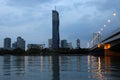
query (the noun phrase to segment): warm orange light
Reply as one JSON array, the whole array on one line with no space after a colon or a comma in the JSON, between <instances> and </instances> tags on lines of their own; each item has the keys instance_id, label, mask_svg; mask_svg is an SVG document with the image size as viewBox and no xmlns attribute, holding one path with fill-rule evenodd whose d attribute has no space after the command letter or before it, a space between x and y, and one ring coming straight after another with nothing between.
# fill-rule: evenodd
<instances>
[{"instance_id":1,"label":"warm orange light","mask_svg":"<svg viewBox=\"0 0 120 80\"><path fill-rule=\"evenodd\" d=\"M112 46L110 44L104 44L104 49L108 49Z\"/></svg>"},{"instance_id":2,"label":"warm orange light","mask_svg":"<svg viewBox=\"0 0 120 80\"><path fill-rule=\"evenodd\" d=\"M101 45L99 44L97 46L99 49Z\"/></svg>"}]
</instances>

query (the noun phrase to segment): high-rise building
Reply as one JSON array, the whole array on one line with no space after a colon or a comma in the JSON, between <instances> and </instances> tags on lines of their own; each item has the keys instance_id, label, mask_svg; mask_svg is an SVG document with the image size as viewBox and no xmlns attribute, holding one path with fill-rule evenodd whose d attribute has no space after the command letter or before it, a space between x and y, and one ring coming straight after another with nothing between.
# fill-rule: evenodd
<instances>
[{"instance_id":1,"label":"high-rise building","mask_svg":"<svg viewBox=\"0 0 120 80\"><path fill-rule=\"evenodd\" d=\"M67 40L61 40L61 48L67 48Z\"/></svg>"},{"instance_id":2,"label":"high-rise building","mask_svg":"<svg viewBox=\"0 0 120 80\"><path fill-rule=\"evenodd\" d=\"M12 49L16 49L17 47L17 42L13 42L15 43L12 43Z\"/></svg>"},{"instance_id":3,"label":"high-rise building","mask_svg":"<svg viewBox=\"0 0 120 80\"><path fill-rule=\"evenodd\" d=\"M21 49L25 50L25 40L21 37L17 37L17 48L21 48Z\"/></svg>"},{"instance_id":4,"label":"high-rise building","mask_svg":"<svg viewBox=\"0 0 120 80\"><path fill-rule=\"evenodd\" d=\"M52 49L52 39L48 39L48 48L51 49Z\"/></svg>"},{"instance_id":5,"label":"high-rise building","mask_svg":"<svg viewBox=\"0 0 120 80\"><path fill-rule=\"evenodd\" d=\"M8 37L4 39L4 49L6 49L10 50L11 48L11 38L8 38Z\"/></svg>"},{"instance_id":6,"label":"high-rise building","mask_svg":"<svg viewBox=\"0 0 120 80\"><path fill-rule=\"evenodd\" d=\"M77 39L76 44L77 45L77 49L81 48L80 47L80 39Z\"/></svg>"},{"instance_id":7,"label":"high-rise building","mask_svg":"<svg viewBox=\"0 0 120 80\"><path fill-rule=\"evenodd\" d=\"M59 34L59 14L56 10L52 10L52 48L54 49L58 49L59 47L59 39L60 41Z\"/></svg>"}]
</instances>

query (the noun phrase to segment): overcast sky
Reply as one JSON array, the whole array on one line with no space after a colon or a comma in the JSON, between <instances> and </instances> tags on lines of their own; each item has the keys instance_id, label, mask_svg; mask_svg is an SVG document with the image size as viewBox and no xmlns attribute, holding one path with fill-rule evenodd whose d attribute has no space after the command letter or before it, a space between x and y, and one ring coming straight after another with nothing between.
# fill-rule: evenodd
<instances>
[{"instance_id":1,"label":"overcast sky","mask_svg":"<svg viewBox=\"0 0 120 80\"><path fill-rule=\"evenodd\" d=\"M99 31L103 26L104 24L108 25L104 29L102 33L106 34L105 35L112 30L117 29L119 24L120 18L120 0L0 0L0 47L3 47L3 39L6 37L10 37L12 40L12 42L16 41L16 37L19 36L23 36L27 43L36 43L40 44L45 43L47 47L48 41L48 39L52 37L52 10L56 8L59 13L60 17L60 39L66 39L69 41L67 42L72 42L75 48L76 43L76 39L79 38L81 41L81 45L82 47L86 47L87 45L86 43L91 41L92 39L92 34L95 32ZM116 18L112 15L115 11L117 14ZM109 23L107 23L108 18L109 19L112 21Z\"/></svg>"}]
</instances>

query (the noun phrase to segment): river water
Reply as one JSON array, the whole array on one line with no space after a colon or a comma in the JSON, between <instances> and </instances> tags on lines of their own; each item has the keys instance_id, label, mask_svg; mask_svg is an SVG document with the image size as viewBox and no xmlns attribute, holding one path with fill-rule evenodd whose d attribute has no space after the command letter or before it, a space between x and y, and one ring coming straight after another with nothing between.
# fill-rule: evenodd
<instances>
[{"instance_id":1,"label":"river water","mask_svg":"<svg viewBox=\"0 0 120 80\"><path fill-rule=\"evenodd\" d=\"M98 57L88 55L70 56L13 56L7 55L5 56L0 56L0 80L120 80L120 57L116 56L104 56Z\"/></svg>"}]
</instances>

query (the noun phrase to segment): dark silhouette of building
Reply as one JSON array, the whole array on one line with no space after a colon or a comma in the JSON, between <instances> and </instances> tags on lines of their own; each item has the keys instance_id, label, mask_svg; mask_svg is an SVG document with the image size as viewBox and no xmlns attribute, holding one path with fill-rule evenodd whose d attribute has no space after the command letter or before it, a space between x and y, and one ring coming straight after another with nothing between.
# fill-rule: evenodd
<instances>
[{"instance_id":1,"label":"dark silhouette of building","mask_svg":"<svg viewBox=\"0 0 120 80\"><path fill-rule=\"evenodd\" d=\"M77 45L77 49L81 48L80 47L80 39L77 39L77 43L76 43Z\"/></svg>"},{"instance_id":2,"label":"dark silhouette of building","mask_svg":"<svg viewBox=\"0 0 120 80\"><path fill-rule=\"evenodd\" d=\"M54 49L58 49L59 47L59 39L60 41L59 36L59 14L56 10L52 10L52 48Z\"/></svg>"},{"instance_id":3,"label":"dark silhouette of building","mask_svg":"<svg viewBox=\"0 0 120 80\"><path fill-rule=\"evenodd\" d=\"M21 49L25 50L25 40L21 37L17 37L17 48L21 48Z\"/></svg>"},{"instance_id":4,"label":"dark silhouette of building","mask_svg":"<svg viewBox=\"0 0 120 80\"><path fill-rule=\"evenodd\" d=\"M13 42L15 43L12 43L12 49L16 49L17 47L17 42Z\"/></svg>"},{"instance_id":5,"label":"dark silhouette of building","mask_svg":"<svg viewBox=\"0 0 120 80\"><path fill-rule=\"evenodd\" d=\"M4 49L6 49L10 50L11 48L11 38L8 38L8 37L4 39Z\"/></svg>"},{"instance_id":6,"label":"dark silhouette of building","mask_svg":"<svg viewBox=\"0 0 120 80\"><path fill-rule=\"evenodd\" d=\"M52 49L52 39L48 39L48 48L51 49Z\"/></svg>"},{"instance_id":7,"label":"dark silhouette of building","mask_svg":"<svg viewBox=\"0 0 120 80\"><path fill-rule=\"evenodd\" d=\"M67 48L67 40L61 40L61 48Z\"/></svg>"},{"instance_id":8,"label":"dark silhouette of building","mask_svg":"<svg viewBox=\"0 0 120 80\"><path fill-rule=\"evenodd\" d=\"M59 56L52 56L52 71L53 75L52 73L53 79L51 80L60 80L60 69L59 64L60 64L59 60Z\"/></svg>"},{"instance_id":9,"label":"dark silhouette of building","mask_svg":"<svg viewBox=\"0 0 120 80\"><path fill-rule=\"evenodd\" d=\"M20 37L17 37L17 41L12 44L12 48L15 49L19 48L25 50L25 41L22 37L18 36Z\"/></svg>"}]
</instances>

